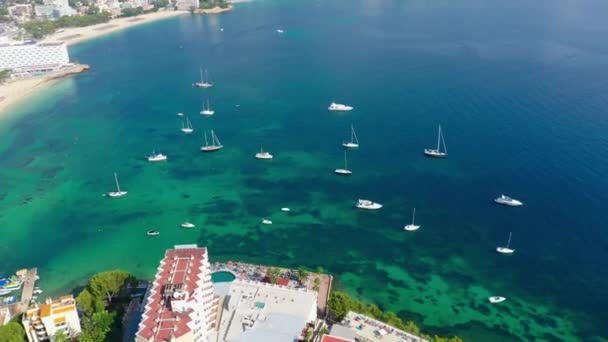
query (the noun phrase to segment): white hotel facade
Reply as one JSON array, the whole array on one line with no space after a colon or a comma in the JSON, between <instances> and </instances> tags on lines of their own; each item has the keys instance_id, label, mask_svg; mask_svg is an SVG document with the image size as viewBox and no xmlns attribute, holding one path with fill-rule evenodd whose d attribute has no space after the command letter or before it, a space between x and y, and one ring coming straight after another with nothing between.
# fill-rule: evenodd
<instances>
[{"instance_id":1,"label":"white hotel facade","mask_svg":"<svg viewBox=\"0 0 608 342\"><path fill-rule=\"evenodd\" d=\"M0 70L11 70L11 78L17 78L38 75L53 71L70 64L68 51L65 43L55 43L25 44L19 45L0 45Z\"/></svg>"}]
</instances>

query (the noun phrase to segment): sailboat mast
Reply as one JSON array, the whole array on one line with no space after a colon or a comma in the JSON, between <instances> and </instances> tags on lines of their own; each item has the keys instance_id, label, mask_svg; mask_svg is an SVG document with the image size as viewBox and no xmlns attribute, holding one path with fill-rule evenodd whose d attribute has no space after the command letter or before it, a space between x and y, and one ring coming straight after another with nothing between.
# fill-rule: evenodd
<instances>
[{"instance_id":1,"label":"sailboat mast","mask_svg":"<svg viewBox=\"0 0 608 342\"><path fill-rule=\"evenodd\" d=\"M357 144L359 143L354 128L354 127L351 123L351 141Z\"/></svg>"},{"instance_id":2,"label":"sailboat mast","mask_svg":"<svg viewBox=\"0 0 608 342\"><path fill-rule=\"evenodd\" d=\"M413 209L412 221L412 225L414 225L415 221L415 216L416 208Z\"/></svg>"},{"instance_id":3,"label":"sailboat mast","mask_svg":"<svg viewBox=\"0 0 608 342\"><path fill-rule=\"evenodd\" d=\"M208 146L208 143L206 131L204 133L205 146Z\"/></svg>"},{"instance_id":4,"label":"sailboat mast","mask_svg":"<svg viewBox=\"0 0 608 342\"><path fill-rule=\"evenodd\" d=\"M201 83L204 83L203 73L202 68L199 68L200 75L201 79Z\"/></svg>"},{"instance_id":5,"label":"sailboat mast","mask_svg":"<svg viewBox=\"0 0 608 342\"><path fill-rule=\"evenodd\" d=\"M438 133L437 149L437 151L439 151L440 145L441 131L441 127L439 124Z\"/></svg>"},{"instance_id":6,"label":"sailboat mast","mask_svg":"<svg viewBox=\"0 0 608 342\"><path fill-rule=\"evenodd\" d=\"M117 173L114 173L116 186L117 188L117 192L118 192L122 191L120 189L119 183L117 177Z\"/></svg>"},{"instance_id":7,"label":"sailboat mast","mask_svg":"<svg viewBox=\"0 0 608 342\"><path fill-rule=\"evenodd\" d=\"M210 110L210 105L208 97L207 100L207 110Z\"/></svg>"},{"instance_id":8,"label":"sailboat mast","mask_svg":"<svg viewBox=\"0 0 608 342\"><path fill-rule=\"evenodd\" d=\"M510 232L508 241L507 246L507 248L509 248L511 240L512 234L512 232Z\"/></svg>"}]
</instances>

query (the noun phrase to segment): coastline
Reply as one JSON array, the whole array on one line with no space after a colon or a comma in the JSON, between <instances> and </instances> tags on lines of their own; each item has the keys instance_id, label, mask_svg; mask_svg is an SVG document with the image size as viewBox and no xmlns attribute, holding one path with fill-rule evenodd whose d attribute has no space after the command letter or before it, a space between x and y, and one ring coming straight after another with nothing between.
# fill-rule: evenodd
<instances>
[{"instance_id":1,"label":"coastline","mask_svg":"<svg viewBox=\"0 0 608 342\"><path fill-rule=\"evenodd\" d=\"M107 34L115 32L158 20L170 18L190 13L186 11L163 11L144 14L133 17L121 18L113 19L105 23L84 27L66 28L63 32L51 34L39 42L41 43L58 42L64 42L66 45L71 46L103 36ZM89 69L88 65L76 64L43 76L9 81L0 85L0 117L12 106L26 99L40 89L52 86L56 80L65 77L83 72Z\"/></svg>"},{"instance_id":2,"label":"coastline","mask_svg":"<svg viewBox=\"0 0 608 342\"><path fill-rule=\"evenodd\" d=\"M90 66L85 64L75 64L39 77L34 77L12 81L8 81L4 84L0 84L0 117L9 107L18 103L33 94L41 88L51 86L55 81L68 76L84 72L90 68Z\"/></svg>"},{"instance_id":3,"label":"coastline","mask_svg":"<svg viewBox=\"0 0 608 342\"><path fill-rule=\"evenodd\" d=\"M218 6L212 8L206 9L198 9L193 13L200 14L204 14L208 15L213 14L219 14L225 12L231 11L235 8L234 7L231 3L228 7L224 8L222 8Z\"/></svg>"},{"instance_id":4,"label":"coastline","mask_svg":"<svg viewBox=\"0 0 608 342\"><path fill-rule=\"evenodd\" d=\"M120 18L113 19L108 22L89 26L82 27L66 28L63 32L51 34L41 41L41 43L56 42L63 42L70 46L74 45L111 33L127 29L136 26L158 20L170 18L190 13L186 11L158 11L160 12L147 13L132 17Z\"/></svg>"}]
</instances>

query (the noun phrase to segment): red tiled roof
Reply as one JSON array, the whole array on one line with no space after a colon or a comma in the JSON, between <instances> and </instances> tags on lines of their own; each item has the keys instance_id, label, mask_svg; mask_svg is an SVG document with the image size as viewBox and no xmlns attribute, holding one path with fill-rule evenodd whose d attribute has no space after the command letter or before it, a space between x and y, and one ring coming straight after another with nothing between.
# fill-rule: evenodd
<instances>
[{"instance_id":1,"label":"red tiled roof","mask_svg":"<svg viewBox=\"0 0 608 342\"><path fill-rule=\"evenodd\" d=\"M137 335L151 342L168 341L172 338L177 338L186 334L190 331L188 324L191 320L189 315L191 311L185 312L173 312L170 304L164 297L164 286L170 284L183 284L182 288L190 297L197 287L196 283L200 276L200 268L207 256L205 248L183 248L167 250L157 272L154 284L147 301L147 307Z\"/></svg>"},{"instance_id":2,"label":"red tiled roof","mask_svg":"<svg viewBox=\"0 0 608 342\"><path fill-rule=\"evenodd\" d=\"M289 284L289 279L285 278L278 278L276 282L279 285L284 286L288 286Z\"/></svg>"},{"instance_id":3,"label":"red tiled roof","mask_svg":"<svg viewBox=\"0 0 608 342\"><path fill-rule=\"evenodd\" d=\"M352 340L328 335L324 335L321 341L322 342L352 342Z\"/></svg>"}]
</instances>

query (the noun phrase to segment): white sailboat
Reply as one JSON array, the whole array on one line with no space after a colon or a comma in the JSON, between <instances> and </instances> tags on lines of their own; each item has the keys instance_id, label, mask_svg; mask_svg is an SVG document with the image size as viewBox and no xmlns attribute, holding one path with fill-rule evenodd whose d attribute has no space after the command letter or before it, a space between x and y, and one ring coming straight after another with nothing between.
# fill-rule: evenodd
<instances>
[{"instance_id":1,"label":"white sailboat","mask_svg":"<svg viewBox=\"0 0 608 342\"><path fill-rule=\"evenodd\" d=\"M181 112L177 113L177 116L183 117L185 115Z\"/></svg>"},{"instance_id":2,"label":"white sailboat","mask_svg":"<svg viewBox=\"0 0 608 342\"><path fill-rule=\"evenodd\" d=\"M344 151L344 168L342 169L335 169L334 173L341 175L351 175L352 173L352 171L347 168L347 160L346 151Z\"/></svg>"},{"instance_id":3,"label":"white sailboat","mask_svg":"<svg viewBox=\"0 0 608 342\"><path fill-rule=\"evenodd\" d=\"M350 142L343 142L342 145L343 147L348 148L358 148L359 146L359 142L356 134L353 125L351 125L351 138Z\"/></svg>"},{"instance_id":4,"label":"white sailboat","mask_svg":"<svg viewBox=\"0 0 608 342\"><path fill-rule=\"evenodd\" d=\"M153 150L152 154L147 157L148 161L151 162L158 162L165 161L167 160L167 156L162 154L163 153L157 153L154 151Z\"/></svg>"},{"instance_id":5,"label":"white sailboat","mask_svg":"<svg viewBox=\"0 0 608 342\"><path fill-rule=\"evenodd\" d=\"M439 124L438 133L437 148L435 149L426 148L424 149L424 153L426 156L438 158L443 158L447 157L447 150L443 136L441 127ZM443 147L443 153L440 148L442 145Z\"/></svg>"},{"instance_id":6,"label":"white sailboat","mask_svg":"<svg viewBox=\"0 0 608 342\"><path fill-rule=\"evenodd\" d=\"M188 117L186 117L186 121L185 126L183 120L182 122L182 126L181 131L186 134L189 134L193 132L193 127Z\"/></svg>"},{"instance_id":7,"label":"white sailboat","mask_svg":"<svg viewBox=\"0 0 608 342\"><path fill-rule=\"evenodd\" d=\"M361 209L376 210L382 208L382 205L378 203L369 200L363 199L358 199L357 204L356 202L356 207Z\"/></svg>"},{"instance_id":8,"label":"white sailboat","mask_svg":"<svg viewBox=\"0 0 608 342\"><path fill-rule=\"evenodd\" d=\"M200 82L197 82L193 85L200 88L208 88L213 86L213 84L209 82L208 74L206 69L205 68L204 75L203 74L202 68L199 69L201 78Z\"/></svg>"},{"instance_id":9,"label":"white sailboat","mask_svg":"<svg viewBox=\"0 0 608 342\"><path fill-rule=\"evenodd\" d=\"M108 196L113 197L119 197L123 196L127 194L127 191L122 191L120 188L119 181L118 183L117 173L114 173L114 175L116 186L116 191L110 192L109 191Z\"/></svg>"},{"instance_id":10,"label":"white sailboat","mask_svg":"<svg viewBox=\"0 0 608 342\"><path fill-rule=\"evenodd\" d=\"M272 224L272 221L265 218L260 222L263 224L268 225Z\"/></svg>"},{"instance_id":11,"label":"white sailboat","mask_svg":"<svg viewBox=\"0 0 608 342\"><path fill-rule=\"evenodd\" d=\"M203 110L200 111L200 113L201 115L210 116L214 114L215 112L212 110L211 109L209 101L209 99L208 98L206 102L207 106L205 108L205 104L203 102Z\"/></svg>"},{"instance_id":12,"label":"white sailboat","mask_svg":"<svg viewBox=\"0 0 608 342\"><path fill-rule=\"evenodd\" d=\"M420 227L419 225L415 225L415 216L416 210L414 207L413 212L412 219L412 223L405 226L404 225L404 230L409 231L415 231L419 229Z\"/></svg>"},{"instance_id":13,"label":"white sailboat","mask_svg":"<svg viewBox=\"0 0 608 342\"><path fill-rule=\"evenodd\" d=\"M488 301L493 304L496 303L504 302L506 299L505 297L497 296L493 296L488 298Z\"/></svg>"},{"instance_id":14,"label":"white sailboat","mask_svg":"<svg viewBox=\"0 0 608 342\"><path fill-rule=\"evenodd\" d=\"M212 140L211 144L208 143L206 131L204 135L205 142L205 146L201 147L201 151L206 152L212 152L217 151L223 148L223 146L215 134L213 130L211 130L211 134Z\"/></svg>"},{"instance_id":15,"label":"white sailboat","mask_svg":"<svg viewBox=\"0 0 608 342\"><path fill-rule=\"evenodd\" d=\"M186 228L188 229L195 228L195 225L193 223L187 222L183 222L181 225L182 228Z\"/></svg>"},{"instance_id":16,"label":"white sailboat","mask_svg":"<svg viewBox=\"0 0 608 342\"><path fill-rule=\"evenodd\" d=\"M502 193L499 197L494 200L496 203L508 206L522 206L523 204L522 202L516 199L510 197L503 194Z\"/></svg>"},{"instance_id":17,"label":"white sailboat","mask_svg":"<svg viewBox=\"0 0 608 342\"><path fill-rule=\"evenodd\" d=\"M510 248L510 244L512 236L512 232L510 232L507 245L505 246L507 247L497 247L496 250L498 253L505 254L510 254L514 253L515 250Z\"/></svg>"},{"instance_id":18,"label":"white sailboat","mask_svg":"<svg viewBox=\"0 0 608 342\"><path fill-rule=\"evenodd\" d=\"M328 108L328 110L333 111L350 111L354 109L352 108L354 107L343 104L332 102Z\"/></svg>"},{"instance_id":19,"label":"white sailboat","mask_svg":"<svg viewBox=\"0 0 608 342\"><path fill-rule=\"evenodd\" d=\"M273 159L273 155L268 152L264 152L262 148L261 148L259 153L257 153L255 154L255 158L260 159L264 159L266 160Z\"/></svg>"}]
</instances>

